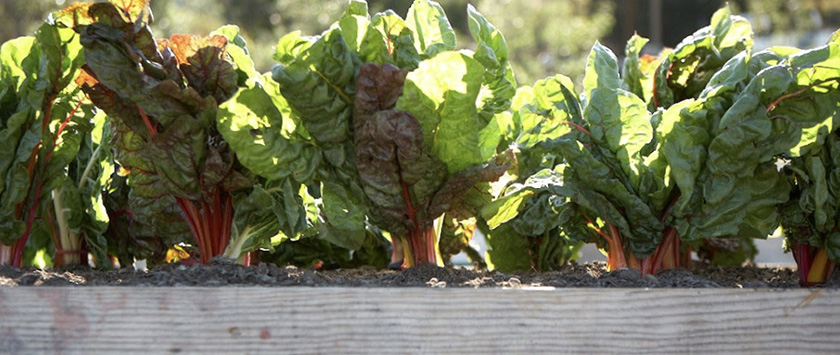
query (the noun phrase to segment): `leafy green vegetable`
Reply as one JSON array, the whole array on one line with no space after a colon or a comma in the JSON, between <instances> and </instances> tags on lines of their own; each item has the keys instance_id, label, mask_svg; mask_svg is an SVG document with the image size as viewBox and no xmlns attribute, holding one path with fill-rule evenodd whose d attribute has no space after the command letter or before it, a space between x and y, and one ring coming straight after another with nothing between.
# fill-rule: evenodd
<instances>
[{"instance_id":1,"label":"leafy green vegetable","mask_svg":"<svg viewBox=\"0 0 840 355\"><path fill-rule=\"evenodd\" d=\"M746 50L750 43L749 23L722 10L713 15L712 25L689 38L660 65L657 75L670 74L667 92L671 99L654 103L655 113L647 112L643 88L650 71L637 56L646 40L636 37L629 40L623 78L619 75L617 59L608 49L596 43L587 64L581 114L572 95L541 95L566 112L567 127L554 136L532 136L520 149L518 160L529 174L535 167L550 168L531 177L555 176L537 188L513 184L493 207L484 209L492 227L527 220L533 228L562 219L558 225L569 239L594 242L607 248L609 268L636 267L647 273L678 265L688 248L708 248L707 238L735 238L742 241L766 237L779 224L778 206L787 201L789 187L775 165L777 157L801 155L816 148L835 124L837 93L837 56L834 44L804 52L776 48L750 55ZM544 193L553 199L555 211L540 218L525 218L524 213L533 213L528 205ZM522 108L512 114L513 137L531 134L523 120ZM524 94L513 102L525 102L537 94ZM749 247L739 249L748 257Z\"/></svg>"},{"instance_id":2,"label":"leafy green vegetable","mask_svg":"<svg viewBox=\"0 0 840 355\"><path fill-rule=\"evenodd\" d=\"M512 101L508 144L514 147L516 159L511 173L509 185L499 192L499 198L482 208L481 214L487 221L489 229L485 234L489 244L488 261L494 268L504 271L537 269L550 270L557 268L576 257L575 251L581 243L572 241L560 229L560 224L565 224L563 210L567 198L558 195L563 185L561 176L552 171L559 160L550 145L580 125L582 113L574 92L574 85L568 77L558 75L537 82L531 87L520 87ZM511 244L520 246L518 250L512 250Z\"/></svg>"},{"instance_id":3,"label":"leafy green vegetable","mask_svg":"<svg viewBox=\"0 0 840 355\"><path fill-rule=\"evenodd\" d=\"M148 5L137 11L137 20L111 4L99 3L90 6L86 14L92 19L76 27L86 51L86 63L82 89L111 117L117 160L129 174L128 184L131 188L128 204L134 220L145 225L155 225L155 232L165 236L168 232L183 233L184 229L173 226L172 219L176 206L188 226L203 263L214 256L221 255L248 263L247 252L269 247L271 237L281 231L292 235L307 227L296 184L282 178L310 173L305 162L292 167L285 175L277 174L272 182L258 179L237 160L224 135L239 147L254 142L261 129L270 129L278 120L279 113L263 90L261 78L253 69L245 44L235 27L224 27L211 37L175 35L168 39L155 40L147 25ZM268 161L275 164L301 151L303 146L272 146L290 151L275 151L279 156ZM243 162L257 169L269 169L271 165L262 165L246 158ZM249 87L239 93L239 84ZM246 137L239 133L244 126ZM283 134L271 130L269 134ZM231 103L219 106L230 99Z\"/></svg>"},{"instance_id":4,"label":"leafy green vegetable","mask_svg":"<svg viewBox=\"0 0 840 355\"><path fill-rule=\"evenodd\" d=\"M366 221L393 235L395 254L399 256L400 240L407 237L407 254L423 262L439 263L436 219L448 212L449 223L437 222L437 228L448 225L447 235L464 232L471 237L474 222L470 222L472 206L490 197L479 193L463 195L481 182L495 179L502 169L490 163L500 142L499 124L490 124L494 115L506 109L514 87L503 37L477 12L470 7L474 37L483 45L476 54L455 52L455 35L441 6L432 1L418 0L413 3L405 21L391 11L369 16L364 1L352 1L342 18L329 30L317 37L305 38L294 32L280 40L275 58L280 62L271 72L284 99L273 102L289 105L288 118L305 129L307 135L289 135L275 138L304 143L316 150L321 157L312 179L322 198L320 237L349 249L361 248L368 235ZM244 161L264 158L237 148ZM483 91L481 109L475 106ZM406 260L409 266L416 261Z\"/></svg>"},{"instance_id":5,"label":"leafy green vegetable","mask_svg":"<svg viewBox=\"0 0 840 355\"><path fill-rule=\"evenodd\" d=\"M113 170L107 136L103 134L104 121L101 115L94 121L94 112L90 104L85 101L74 81L84 60L78 38L72 30L63 28L53 21L40 26L34 37L24 37L4 43L0 49L0 134L4 153L0 161L0 243L5 244L0 260L16 266L35 263L42 267L53 262L59 265L86 262L88 251L92 251L97 263L107 267L110 263L106 255L106 245L103 235L108 223L100 192ZM34 260L35 250L23 253L28 242L39 249L49 245L47 259Z\"/></svg>"}]
</instances>

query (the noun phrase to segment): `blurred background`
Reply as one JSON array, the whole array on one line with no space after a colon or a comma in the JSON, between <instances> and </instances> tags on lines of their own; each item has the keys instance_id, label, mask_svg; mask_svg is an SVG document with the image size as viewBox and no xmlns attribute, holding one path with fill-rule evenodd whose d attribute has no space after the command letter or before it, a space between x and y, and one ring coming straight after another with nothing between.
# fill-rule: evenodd
<instances>
[{"instance_id":1,"label":"blurred background","mask_svg":"<svg viewBox=\"0 0 840 355\"><path fill-rule=\"evenodd\" d=\"M556 73L565 74L580 82L586 57L595 40L599 40L620 55L624 50L624 43L636 32L651 39L645 51L655 54L664 46L675 47L680 40L699 28L708 25L712 13L727 2L721 0L439 0L458 34L460 48L469 48L466 11L466 3L471 3L505 34L510 47L511 59L519 84L527 84ZM282 35L298 28L305 35L314 35L323 31L341 15L349 0L151 0L155 18L153 33L167 37L173 33L206 34L225 24L234 23L241 27L257 66L262 71L269 71L272 65L273 46ZM757 50L776 44L809 47L822 44L831 32L840 27L840 0L730 0L732 11L748 18L755 28ZM32 33L49 12L63 8L73 0L2 0L0 4L0 14L4 14L4 21L0 25L0 42ZM404 16L412 0L368 0L371 13L391 9Z\"/></svg>"},{"instance_id":2,"label":"blurred background","mask_svg":"<svg viewBox=\"0 0 840 355\"><path fill-rule=\"evenodd\" d=\"M685 37L708 24L712 13L727 2L721 0L439 0L458 34L460 48L470 48L467 20L466 5L471 3L505 34L510 50L512 64L520 85L531 84L536 80L558 73L568 75L579 84L582 80L586 56L596 40L608 46L621 58L626 41L635 33L652 39L644 51L654 55L664 47L674 47ZM239 24L259 71L269 71L273 63L273 47L280 37L293 30L301 30L304 35L316 35L323 31L341 15L349 0L151 0L155 19L153 30L156 35L166 37L174 33L206 34L227 23ZM729 4L733 13L746 17L752 24L755 34L755 50L783 44L806 48L824 44L832 32L840 28L840 0L730 0ZM0 43L24 35L31 35L47 15L73 2L68 0L1 0L0 8L4 21L0 22ZM792 263L792 257L782 254L781 237L758 242L759 252L756 262L763 264L779 264ZM368 0L371 13L392 9L403 17L413 1L407 0ZM583 260L604 260L603 256L589 244L583 255ZM483 253L484 247L480 240L474 246Z\"/></svg>"}]
</instances>

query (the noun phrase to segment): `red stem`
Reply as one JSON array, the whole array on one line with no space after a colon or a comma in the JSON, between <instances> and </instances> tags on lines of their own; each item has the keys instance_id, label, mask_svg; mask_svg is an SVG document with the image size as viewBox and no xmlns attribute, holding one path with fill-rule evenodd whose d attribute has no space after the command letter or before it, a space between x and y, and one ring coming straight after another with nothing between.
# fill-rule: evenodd
<instances>
[{"instance_id":1,"label":"red stem","mask_svg":"<svg viewBox=\"0 0 840 355\"><path fill-rule=\"evenodd\" d=\"M590 137L591 137L591 133L579 124L569 121L563 121L562 123L566 124L585 134Z\"/></svg>"},{"instance_id":2,"label":"red stem","mask_svg":"<svg viewBox=\"0 0 840 355\"><path fill-rule=\"evenodd\" d=\"M212 257L223 254L229 243L231 232L233 213L232 200L228 194L220 190L216 190L213 195L213 203L194 202L184 198L176 198L179 206L182 211L194 237L195 243L199 251L201 262L207 264Z\"/></svg>"},{"instance_id":3,"label":"red stem","mask_svg":"<svg viewBox=\"0 0 840 355\"><path fill-rule=\"evenodd\" d=\"M808 86L796 91L782 96L775 100L766 108L765 112L769 114L773 109L782 102L788 99L796 96L816 86L824 84L824 82L819 82L821 83L816 83Z\"/></svg>"},{"instance_id":4,"label":"red stem","mask_svg":"<svg viewBox=\"0 0 840 355\"><path fill-rule=\"evenodd\" d=\"M800 278L800 284L804 286L811 286L807 281L813 259L813 254L814 248L806 243L796 242L795 241L793 250L794 258L797 265L797 272Z\"/></svg>"},{"instance_id":5,"label":"red stem","mask_svg":"<svg viewBox=\"0 0 840 355\"><path fill-rule=\"evenodd\" d=\"M408 186L404 181L400 181L404 200L406 204L406 211L409 218L414 225L408 233L409 245L411 249L411 257L415 260L407 260L406 263L415 266L421 263L432 263L437 264L437 258L434 243L435 243L434 226L426 227L424 221L418 220L415 209L412 203Z\"/></svg>"},{"instance_id":6,"label":"red stem","mask_svg":"<svg viewBox=\"0 0 840 355\"><path fill-rule=\"evenodd\" d=\"M12 266L19 267L22 265L22 259L26 243L32 231L32 227L34 223L39 202L44 183L44 175L57 144L57 140L70 121L82 104L83 100L79 100L76 105L66 118L62 122L53 138L51 150L47 152L39 175L35 187L32 205L28 211L26 226L24 232L21 236L12 246L13 257L11 263ZM48 123L50 119L52 107L55 99L55 95L49 95L47 101L42 120L42 136L48 132ZM33 155L35 154L35 150L33 150ZM37 150L39 143L35 149Z\"/></svg>"},{"instance_id":7,"label":"red stem","mask_svg":"<svg viewBox=\"0 0 840 355\"><path fill-rule=\"evenodd\" d=\"M627 263L620 237L620 234L617 228L613 225L609 224L610 235L612 239L612 244L615 248L615 260L617 269L627 268ZM614 250L610 250L611 254Z\"/></svg>"},{"instance_id":8,"label":"red stem","mask_svg":"<svg viewBox=\"0 0 840 355\"><path fill-rule=\"evenodd\" d=\"M158 131L145 112L138 104L137 107L139 113L145 124L147 129L151 136L154 136L158 134Z\"/></svg>"}]
</instances>

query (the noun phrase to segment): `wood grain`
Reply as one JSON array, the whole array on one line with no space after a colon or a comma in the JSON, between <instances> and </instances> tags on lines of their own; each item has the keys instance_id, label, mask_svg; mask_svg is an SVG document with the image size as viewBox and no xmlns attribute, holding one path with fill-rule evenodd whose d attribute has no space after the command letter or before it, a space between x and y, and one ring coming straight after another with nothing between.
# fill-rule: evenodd
<instances>
[{"instance_id":1,"label":"wood grain","mask_svg":"<svg viewBox=\"0 0 840 355\"><path fill-rule=\"evenodd\" d=\"M227 288L17 287L0 289L0 354L53 353L57 354L194 353L395 354L416 353L442 354L625 353L774 353L840 353L840 290L656 289L567 289L545 290L513 289L334 288Z\"/></svg>"}]
</instances>

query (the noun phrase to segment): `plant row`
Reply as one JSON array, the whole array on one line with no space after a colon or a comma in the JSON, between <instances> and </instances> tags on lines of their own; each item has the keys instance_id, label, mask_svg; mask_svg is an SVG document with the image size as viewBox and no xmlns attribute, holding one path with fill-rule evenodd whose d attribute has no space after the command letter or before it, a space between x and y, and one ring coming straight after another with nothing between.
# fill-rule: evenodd
<instances>
[{"instance_id":1,"label":"plant row","mask_svg":"<svg viewBox=\"0 0 840 355\"><path fill-rule=\"evenodd\" d=\"M471 5L467 9L474 50L461 49L444 11L434 0L416 0L404 18L389 10L371 15L364 0L351 0L343 16L324 33L309 38L295 31L278 40L272 73L258 73L237 26L224 26L205 37L179 34L163 40L153 36L148 1L74 3L49 17L33 36L7 41L0 49L0 261L12 265L58 265L91 262L103 268L144 258L154 263L185 259L204 262L220 256L248 264L254 260L333 267L371 266L403 268L425 263L443 264L463 250L478 264L502 270L559 268L574 258L583 243L594 243L607 254L609 269L636 268L646 274L689 264L693 257L716 264L741 264L755 255L753 240L781 230L799 266L803 284L824 283L840 256L840 135L840 36L836 33L826 45L808 50L786 47L753 50L751 24L723 8L714 14L709 25L655 56L642 53L647 40L636 35L628 41L623 60L597 42L589 55L582 86L559 74L524 86L516 82L504 36ZM486 236L490 249L485 258L468 245L478 230Z\"/></svg>"}]
</instances>

